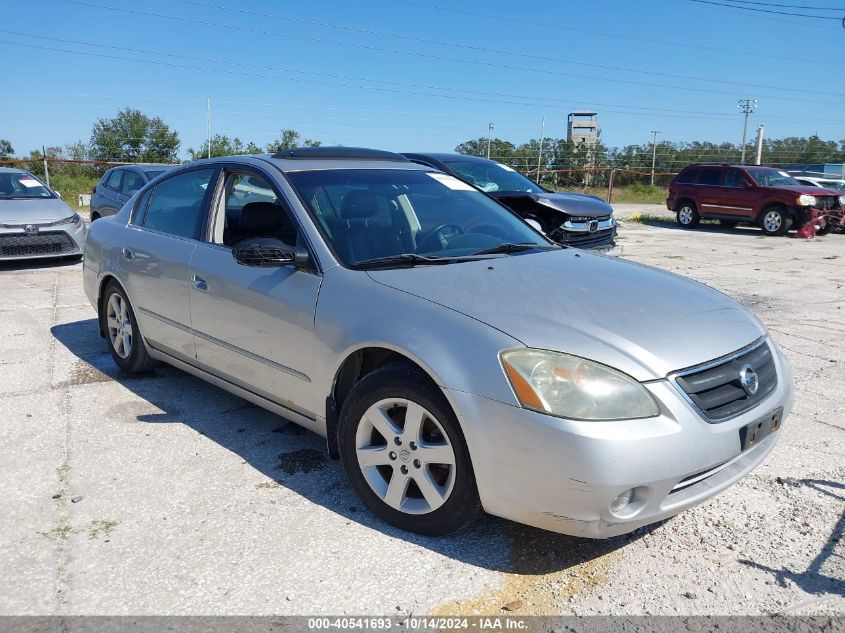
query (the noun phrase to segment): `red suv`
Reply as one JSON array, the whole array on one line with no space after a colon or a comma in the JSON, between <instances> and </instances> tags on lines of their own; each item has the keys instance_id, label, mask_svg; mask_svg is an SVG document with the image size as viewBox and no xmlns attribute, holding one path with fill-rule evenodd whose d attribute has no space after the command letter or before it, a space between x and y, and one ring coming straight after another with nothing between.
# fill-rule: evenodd
<instances>
[{"instance_id":1,"label":"red suv","mask_svg":"<svg viewBox=\"0 0 845 633\"><path fill-rule=\"evenodd\" d=\"M824 234L844 224L845 198L840 191L802 185L786 172L771 167L721 164L693 164L682 170L671 182L666 203L668 209L676 212L677 222L685 228L692 228L698 225L701 219L719 219L723 225L734 226L740 223L752 223L760 226L767 235L783 235L793 226L797 228L813 220L819 234Z\"/></svg>"}]
</instances>

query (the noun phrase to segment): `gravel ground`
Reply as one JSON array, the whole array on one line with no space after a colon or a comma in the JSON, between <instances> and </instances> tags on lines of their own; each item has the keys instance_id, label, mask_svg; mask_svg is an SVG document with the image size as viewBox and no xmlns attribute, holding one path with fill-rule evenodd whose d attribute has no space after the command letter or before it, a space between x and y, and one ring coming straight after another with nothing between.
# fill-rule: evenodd
<instances>
[{"instance_id":1,"label":"gravel ground","mask_svg":"<svg viewBox=\"0 0 845 633\"><path fill-rule=\"evenodd\" d=\"M660 525L609 541L577 540L488 517L454 538L430 539L399 532L374 519L357 503L337 463L325 460L321 439L173 368L161 367L145 377L128 378L117 373L97 332L93 312L82 294L79 264L0 265L0 481L0 614L310 614L501 613L506 604L517 614L759 614L768 613L845 614L845 429L842 400L845 360L845 236L835 235L808 241L764 237L754 229L679 231L669 226L626 223L620 232L625 257L688 275L724 291L756 311L791 360L797 380L797 402L775 453L762 467L717 498Z\"/></svg>"}]
</instances>

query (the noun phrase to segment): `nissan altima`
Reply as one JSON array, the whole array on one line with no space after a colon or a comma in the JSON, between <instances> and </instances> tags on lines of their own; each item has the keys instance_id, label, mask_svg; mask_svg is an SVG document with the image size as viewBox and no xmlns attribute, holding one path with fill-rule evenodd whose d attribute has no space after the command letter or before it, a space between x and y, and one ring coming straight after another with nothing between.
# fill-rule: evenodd
<instances>
[{"instance_id":1,"label":"nissan altima","mask_svg":"<svg viewBox=\"0 0 845 633\"><path fill-rule=\"evenodd\" d=\"M18 169L0 167L0 260L10 260L64 256L81 257L86 234L86 226L79 214L75 212L53 191L29 172Z\"/></svg>"},{"instance_id":2,"label":"nissan altima","mask_svg":"<svg viewBox=\"0 0 845 633\"><path fill-rule=\"evenodd\" d=\"M562 533L593 538L610 537L670 517L721 492L762 463L774 448L793 401L793 381L788 363L759 320L739 304L711 288L673 274L555 244L495 200L461 180L395 154L374 150L320 147L198 161L173 170L138 191L117 214L93 223L85 246L84 285L115 363L130 374L167 362L325 436L329 454L340 459L354 491L372 512L394 526L430 535L450 533L468 524L481 511Z\"/></svg>"}]
</instances>

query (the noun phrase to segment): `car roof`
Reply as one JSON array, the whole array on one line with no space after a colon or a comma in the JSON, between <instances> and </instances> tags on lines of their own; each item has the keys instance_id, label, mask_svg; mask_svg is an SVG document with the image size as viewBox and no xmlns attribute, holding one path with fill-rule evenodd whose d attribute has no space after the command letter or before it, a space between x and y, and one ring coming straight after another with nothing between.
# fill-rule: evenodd
<instances>
[{"instance_id":1,"label":"car roof","mask_svg":"<svg viewBox=\"0 0 845 633\"><path fill-rule=\"evenodd\" d=\"M320 147L316 148L298 148L274 154L249 154L218 157L193 161L184 166L193 165L223 163L239 163L255 165L259 162L270 163L283 172L291 172L338 169L388 169L425 170L429 168L410 161L405 157L398 154L365 148L333 147Z\"/></svg>"},{"instance_id":2,"label":"car roof","mask_svg":"<svg viewBox=\"0 0 845 633\"><path fill-rule=\"evenodd\" d=\"M418 157L423 159L427 158L442 162L448 162L453 161L457 158L463 161L465 160L471 162L486 163L497 162L487 158L456 153L434 152L409 152L407 153L402 153L402 155L412 159Z\"/></svg>"},{"instance_id":3,"label":"car roof","mask_svg":"<svg viewBox=\"0 0 845 633\"><path fill-rule=\"evenodd\" d=\"M29 172L22 168L10 167L0 167L0 173L29 173Z\"/></svg>"}]
</instances>

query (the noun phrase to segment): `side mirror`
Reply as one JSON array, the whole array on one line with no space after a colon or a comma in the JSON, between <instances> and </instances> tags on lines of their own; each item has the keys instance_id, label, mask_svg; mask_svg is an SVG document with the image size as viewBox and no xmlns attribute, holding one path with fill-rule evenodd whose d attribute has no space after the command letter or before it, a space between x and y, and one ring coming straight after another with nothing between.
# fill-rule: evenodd
<instances>
[{"instance_id":1,"label":"side mirror","mask_svg":"<svg viewBox=\"0 0 845 633\"><path fill-rule=\"evenodd\" d=\"M61 193L59 191L55 190L53 190L57 197L61 199L62 197Z\"/></svg>"},{"instance_id":2,"label":"side mirror","mask_svg":"<svg viewBox=\"0 0 845 633\"><path fill-rule=\"evenodd\" d=\"M242 265L261 267L279 267L288 265L303 266L309 261L308 252L304 249L291 246L275 238L264 237L246 239L239 242L233 247L232 254L235 260Z\"/></svg>"}]
</instances>

